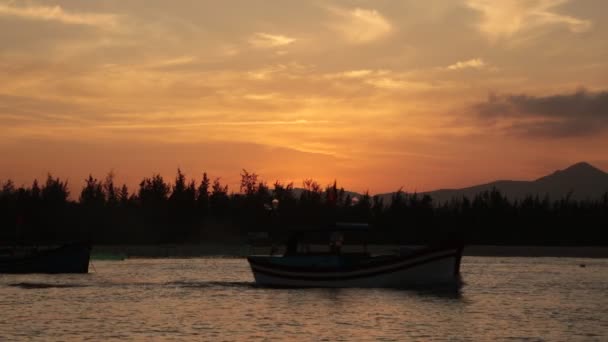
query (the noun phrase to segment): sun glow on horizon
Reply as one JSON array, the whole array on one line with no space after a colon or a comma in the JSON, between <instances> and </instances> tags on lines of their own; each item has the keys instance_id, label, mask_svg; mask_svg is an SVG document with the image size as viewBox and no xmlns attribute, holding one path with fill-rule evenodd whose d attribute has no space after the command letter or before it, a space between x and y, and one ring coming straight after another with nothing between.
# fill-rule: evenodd
<instances>
[{"instance_id":1,"label":"sun glow on horizon","mask_svg":"<svg viewBox=\"0 0 608 342\"><path fill-rule=\"evenodd\" d=\"M603 143L608 137L608 123L599 108L606 108L608 84L605 39L608 29L601 14L608 11L608 3L598 0L582 3L560 0L502 1L499 5L483 0L457 0L425 5L410 1L358 2L356 6L341 1L288 3L275 1L263 4L222 2L129 3L113 0L106 2L36 1L19 2L0 0L0 25L4 26L0 62L0 151L0 180L11 178L23 185L49 172L78 181L91 173L99 178L113 168L129 184L158 171L170 180L179 166L196 178L203 170L236 184L241 168L256 172L270 184L278 179L297 183L312 177L324 185L337 179L346 189L384 193L400 188L422 190L470 185L502 178L529 179L582 160L608 169Z\"/></svg>"}]
</instances>

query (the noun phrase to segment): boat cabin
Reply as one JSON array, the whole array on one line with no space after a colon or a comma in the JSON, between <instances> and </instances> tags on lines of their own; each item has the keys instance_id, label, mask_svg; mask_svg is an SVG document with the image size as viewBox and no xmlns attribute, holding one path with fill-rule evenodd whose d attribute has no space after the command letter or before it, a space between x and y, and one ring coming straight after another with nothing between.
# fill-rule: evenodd
<instances>
[{"instance_id":1,"label":"boat cabin","mask_svg":"<svg viewBox=\"0 0 608 342\"><path fill-rule=\"evenodd\" d=\"M343 255L362 255L369 256L367 248L367 241L369 233L371 229L370 225L365 223L347 223L339 222L328 226L311 228L307 227L291 228L281 240L285 242L281 245L272 242L270 254L275 255L293 256L304 255L308 256L317 255Z\"/></svg>"}]
</instances>

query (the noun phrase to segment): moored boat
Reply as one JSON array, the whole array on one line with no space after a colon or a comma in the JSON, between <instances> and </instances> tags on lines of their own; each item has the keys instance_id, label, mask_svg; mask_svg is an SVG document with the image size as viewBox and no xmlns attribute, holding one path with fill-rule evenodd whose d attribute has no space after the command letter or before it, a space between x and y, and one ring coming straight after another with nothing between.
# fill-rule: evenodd
<instances>
[{"instance_id":1,"label":"moored boat","mask_svg":"<svg viewBox=\"0 0 608 342\"><path fill-rule=\"evenodd\" d=\"M56 247L17 247L5 248L0 251L0 273L88 273L91 247L89 244L72 243L74 244L67 244Z\"/></svg>"},{"instance_id":2,"label":"moored boat","mask_svg":"<svg viewBox=\"0 0 608 342\"><path fill-rule=\"evenodd\" d=\"M256 284L264 286L283 287L404 287L420 285L440 285L455 284L460 281L460 267L463 245L455 241L409 250L401 250L395 254L373 255L367 252L342 252L342 243L339 238L330 243L330 252L312 252L306 249L298 248L296 239L291 237L284 255L251 255L248 259ZM354 228L358 230L366 226L358 225L339 224L332 230L334 237L337 231L341 234Z\"/></svg>"}]
</instances>

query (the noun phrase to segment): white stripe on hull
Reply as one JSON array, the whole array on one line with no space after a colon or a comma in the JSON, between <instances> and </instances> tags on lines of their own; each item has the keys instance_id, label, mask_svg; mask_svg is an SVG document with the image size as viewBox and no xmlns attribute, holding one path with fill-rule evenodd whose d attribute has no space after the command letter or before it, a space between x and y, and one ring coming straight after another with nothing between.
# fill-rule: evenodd
<instances>
[{"instance_id":1,"label":"white stripe on hull","mask_svg":"<svg viewBox=\"0 0 608 342\"><path fill-rule=\"evenodd\" d=\"M303 277L288 277L282 277L272 272L263 272L256 271L257 266L252 265L252 269L256 283L263 286L304 287L401 287L409 285L453 283L459 279L456 271L457 263L457 255L449 255L445 257L418 264L414 266L402 268L392 271L388 271L367 276L355 277L344 279L326 280L310 279L305 279L305 273L300 273ZM335 273L341 276L343 273Z\"/></svg>"}]
</instances>

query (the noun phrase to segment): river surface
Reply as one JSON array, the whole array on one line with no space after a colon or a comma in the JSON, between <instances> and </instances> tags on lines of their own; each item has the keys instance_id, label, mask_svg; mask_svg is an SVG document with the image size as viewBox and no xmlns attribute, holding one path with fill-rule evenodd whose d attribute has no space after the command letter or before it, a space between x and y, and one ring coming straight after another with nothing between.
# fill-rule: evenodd
<instances>
[{"instance_id":1,"label":"river surface","mask_svg":"<svg viewBox=\"0 0 608 342\"><path fill-rule=\"evenodd\" d=\"M464 257L462 267L464 285L459 289L451 291L370 289L267 289L255 287L246 259L131 259L124 261L94 261L88 275L0 275L0 341L38 340L51 341L91 340L110 341L136 340L141 341L171 340L222 341L285 340L320 341L410 341L522 341L608 341L608 259Z\"/></svg>"}]
</instances>

